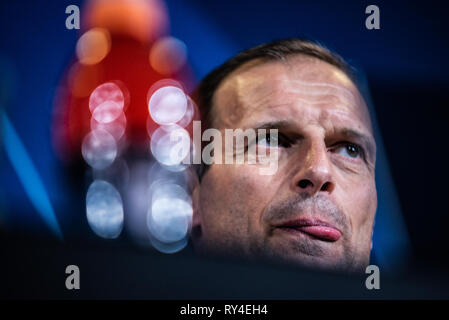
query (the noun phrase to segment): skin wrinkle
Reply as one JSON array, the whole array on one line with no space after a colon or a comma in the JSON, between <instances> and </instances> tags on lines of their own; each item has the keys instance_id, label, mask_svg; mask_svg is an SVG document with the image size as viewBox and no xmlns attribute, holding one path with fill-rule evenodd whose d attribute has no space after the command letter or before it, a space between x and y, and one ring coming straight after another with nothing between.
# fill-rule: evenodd
<instances>
[{"instance_id":1,"label":"skin wrinkle","mask_svg":"<svg viewBox=\"0 0 449 320\"><path fill-rule=\"evenodd\" d=\"M346 95L352 103L345 104L363 110L363 120L369 122L371 129L371 124L368 110L364 101L353 84L343 72L331 66L333 69L331 74L339 80L345 79L344 83L349 84L349 88L331 83L324 76L319 73L313 72L313 68L296 69L294 75L287 73L282 75L283 77L277 75L268 83L264 87L263 82L266 79L259 79L253 76L249 75L249 81L243 77L236 76L234 83L234 98L231 107L227 106L226 110L232 109L237 115L231 120L240 120L244 112L254 111L253 106L258 106L260 101L265 101L272 91L278 88L282 88L282 95L285 96L289 90L297 93L301 93L297 86L305 86L320 87L321 91L315 94L322 94L327 92L322 89L336 89L342 96ZM317 59L311 57L299 55L293 58L285 60L284 63L277 62L277 64L283 64L285 68L289 70L295 66L292 61L304 64L306 62L315 66L325 63ZM238 71L243 73L258 65L266 65L263 60L259 59L248 63L232 73L227 77L229 78ZM249 96L245 93L259 86L257 100L253 101L247 101L248 99L255 98L255 96ZM221 103L217 100L218 92L226 86L222 82L213 98L213 106ZM318 78L322 82L298 80L292 77L304 77L309 80L312 76ZM220 114L214 114L213 120L218 119L222 121L227 118ZM227 126L235 124L235 122L229 121L221 124ZM285 81L291 83L286 88ZM212 108L213 111L218 108ZM259 104L263 107L263 104Z\"/></svg>"},{"instance_id":2,"label":"skin wrinkle","mask_svg":"<svg viewBox=\"0 0 449 320\"><path fill-rule=\"evenodd\" d=\"M201 228L201 236L192 239L196 251L200 253L237 256L252 260L260 259L327 269L361 270L369 261L372 231L377 202L374 178L375 156L375 143L368 111L366 105L354 84L337 68L315 58L305 59L301 56L290 58L284 61L252 62L242 66L226 77L214 93L212 110L213 126L219 129L224 137L224 129L266 127L268 132L271 125L278 127L279 132L295 140L291 147L279 149L278 169L273 176L262 176L258 174L258 165L241 164L224 165L212 164L204 175L199 188L198 204L194 213L195 226ZM299 217L317 218L336 225L341 231L341 238L334 242L320 240L304 235L298 237L274 227L276 223ZM349 141L360 144L366 149L367 159L359 158L353 159L334 150L340 141ZM301 179L309 179L315 184L317 190L299 188L298 183ZM332 187L324 191L319 188L326 182ZM366 137L355 137L359 133Z\"/></svg>"},{"instance_id":3,"label":"skin wrinkle","mask_svg":"<svg viewBox=\"0 0 449 320\"><path fill-rule=\"evenodd\" d=\"M328 98L329 102L333 102L335 98L343 104L349 106L357 104L357 100L352 94L348 95L349 90L341 88L338 86L334 86L328 83L323 83L319 86L315 84L315 85L306 86L302 82L289 80L289 85L294 87L288 87L283 91L283 95L288 94L301 94L307 96L302 98L296 97L299 101L303 100L307 103L318 103L316 102L312 102L316 99L322 100ZM346 98L344 94L344 93L346 93ZM306 88L301 88L304 86Z\"/></svg>"},{"instance_id":4,"label":"skin wrinkle","mask_svg":"<svg viewBox=\"0 0 449 320\"><path fill-rule=\"evenodd\" d=\"M353 100L348 103L351 104L356 105L361 102L363 103L363 99L360 99L359 94L356 95L359 99L356 98L352 92L343 86L333 84L329 83L322 79L321 82L307 81L309 82L296 79L289 75L287 75L288 81L292 84L293 88L289 87L290 90L294 90L296 93L312 95L322 95L325 93L335 91L343 96L346 94L347 100ZM295 66L291 64L291 60L298 60L304 62L315 65L323 62L308 56L298 56L293 59L289 59L285 60L285 64L290 68L292 68ZM352 84L345 74L340 70L333 70L333 75L339 78L340 80L344 79L344 84ZM320 75L313 72L309 72L310 69L304 69L295 74L296 77L301 77L303 76L307 78L308 73L318 77L319 79L323 78ZM311 91L314 87L318 87L320 91L316 93ZM272 85L267 88L272 90ZM337 93L336 97L342 98ZM299 89L304 86L303 90ZM257 80L253 83L257 84ZM282 83L278 85L278 86L282 86ZM284 94L287 93L284 89Z\"/></svg>"},{"instance_id":5,"label":"skin wrinkle","mask_svg":"<svg viewBox=\"0 0 449 320\"><path fill-rule=\"evenodd\" d=\"M342 86L336 85L329 83L324 82L320 83L316 82L306 82L298 80L290 80L292 84L293 85L294 85L297 93L306 93L312 95L320 95L307 90L308 89L313 89L314 87L318 87L322 92L323 93L328 93L322 88L327 89L331 92L334 91L340 93L347 96L348 100L352 100L353 103L357 103L357 100L352 92ZM306 90L299 90L299 88L302 86L306 87ZM331 89L335 89L336 90L331 90Z\"/></svg>"}]
</instances>

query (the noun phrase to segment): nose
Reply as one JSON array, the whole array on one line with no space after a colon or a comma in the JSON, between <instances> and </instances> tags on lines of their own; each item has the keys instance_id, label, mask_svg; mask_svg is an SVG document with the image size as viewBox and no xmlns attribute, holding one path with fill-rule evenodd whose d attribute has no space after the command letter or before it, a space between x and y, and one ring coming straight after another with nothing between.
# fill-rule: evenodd
<instances>
[{"instance_id":1,"label":"nose","mask_svg":"<svg viewBox=\"0 0 449 320\"><path fill-rule=\"evenodd\" d=\"M293 178L291 186L295 192L306 192L311 196L321 192L331 193L335 189L335 184L331 172L331 164L329 160L326 146L323 141L316 141L309 143L305 150L300 151L302 154L298 164L298 169Z\"/></svg>"}]
</instances>

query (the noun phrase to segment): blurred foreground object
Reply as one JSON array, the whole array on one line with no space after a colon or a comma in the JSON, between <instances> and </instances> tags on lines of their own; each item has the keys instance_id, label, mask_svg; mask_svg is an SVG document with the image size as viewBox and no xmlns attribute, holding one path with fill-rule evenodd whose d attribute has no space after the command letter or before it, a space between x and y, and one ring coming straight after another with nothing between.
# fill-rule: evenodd
<instances>
[{"instance_id":1,"label":"blurred foreground object","mask_svg":"<svg viewBox=\"0 0 449 320\"><path fill-rule=\"evenodd\" d=\"M90 0L83 9L84 19L74 56L62 78L55 97L53 135L54 145L60 157L69 165L82 163L86 174L82 183L85 187L87 220L94 233L103 238L118 238L125 226L131 236L144 245L151 244L160 251L170 253L181 250L188 242L192 216L190 193L196 180L180 159L173 159L171 149L174 143L170 139L170 133L175 129L183 134L186 144L192 145L192 121L199 118L197 109L187 92L193 85L192 73L187 64L187 48L182 41L168 35L168 17L164 2L157 0Z\"/></svg>"}]
</instances>

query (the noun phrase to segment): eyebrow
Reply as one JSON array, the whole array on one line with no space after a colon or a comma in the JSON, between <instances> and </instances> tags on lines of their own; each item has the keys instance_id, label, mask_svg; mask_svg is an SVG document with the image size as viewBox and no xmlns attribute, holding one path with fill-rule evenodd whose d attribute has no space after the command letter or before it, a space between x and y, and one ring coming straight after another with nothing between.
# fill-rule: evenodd
<instances>
[{"instance_id":1,"label":"eyebrow","mask_svg":"<svg viewBox=\"0 0 449 320\"><path fill-rule=\"evenodd\" d=\"M274 129L278 130L281 129L288 130L294 127L290 121L286 120L277 120L273 121L263 122L257 124L253 127L256 131L260 129L267 129L271 130ZM304 137L300 134L295 133L294 135L294 139L300 139Z\"/></svg>"},{"instance_id":2,"label":"eyebrow","mask_svg":"<svg viewBox=\"0 0 449 320\"><path fill-rule=\"evenodd\" d=\"M275 120L277 121L272 121L264 122L257 124L254 127L254 129L258 130L259 129L272 129L287 128L292 126L290 122L285 120Z\"/></svg>"}]
</instances>

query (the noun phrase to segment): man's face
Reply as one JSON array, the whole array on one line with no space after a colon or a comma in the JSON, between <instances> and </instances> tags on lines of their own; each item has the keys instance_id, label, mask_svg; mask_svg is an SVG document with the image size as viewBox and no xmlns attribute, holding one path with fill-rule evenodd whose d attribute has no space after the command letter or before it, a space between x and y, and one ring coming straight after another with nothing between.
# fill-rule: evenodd
<instances>
[{"instance_id":1,"label":"man's face","mask_svg":"<svg viewBox=\"0 0 449 320\"><path fill-rule=\"evenodd\" d=\"M196 207L193 224L197 231L192 239L197 250L204 253L227 254L254 259L265 259L322 268L357 270L369 264L373 223L377 204L374 174L375 162L375 145L368 112L365 103L354 85L344 73L332 65L312 57L297 55L282 61L252 61L233 72L221 84L214 95L212 115L212 126L220 130L224 137L224 129L278 129L278 170L272 175L261 175L259 164L213 164L208 168L196 193ZM267 140L259 139L256 143L258 149L269 153L271 148Z\"/></svg>"}]
</instances>

